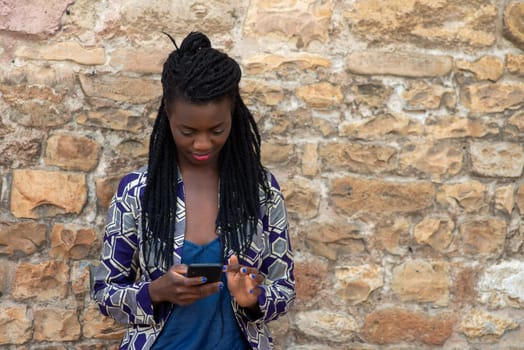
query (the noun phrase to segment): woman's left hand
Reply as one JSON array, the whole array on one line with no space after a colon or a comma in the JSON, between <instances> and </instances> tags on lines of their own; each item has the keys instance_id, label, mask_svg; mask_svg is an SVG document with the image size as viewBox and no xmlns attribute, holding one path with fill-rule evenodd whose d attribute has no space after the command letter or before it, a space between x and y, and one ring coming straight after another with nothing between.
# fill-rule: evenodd
<instances>
[{"instance_id":1,"label":"woman's left hand","mask_svg":"<svg viewBox=\"0 0 524 350\"><path fill-rule=\"evenodd\" d=\"M228 289L239 306L250 308L258 308L258 297L261 293L259 285L264 279L262 275L260 275L258 269L240 265L237 256L233 254L230 258L226 267L226 273Z\"/></svg>"}]
</instances>

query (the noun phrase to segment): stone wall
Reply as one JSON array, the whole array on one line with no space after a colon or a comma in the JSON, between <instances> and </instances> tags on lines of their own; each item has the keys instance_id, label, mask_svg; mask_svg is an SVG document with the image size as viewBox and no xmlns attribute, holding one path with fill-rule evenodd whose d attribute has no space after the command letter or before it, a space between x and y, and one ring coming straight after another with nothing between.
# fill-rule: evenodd
<instances>
[{"instance_id":1,"label":"stone wall","mask_svg":"<svg viewBox=\"0 0 524 350\"><path fill-rule=\"evenodd\" d=\"M121 175L146 163L149 134L161 94L159 78L162 63L173 45L160 31L171 32L179 42L191 29L209 33L213 43L240 61L244 72L242 86L245 99L257 118L264 140L263 159L281 182L287 200L296 259L297 301L291 313L272 324L278 349L524 349L524 223L520 214L524 209L524 146L524 2L511 0L294 0L209 1L127 0L3 0L0 9L0 349L116 349L123 328L102 317L89 297L89 265L97 262L107 205Z\"/></svg>"}]
</instances>

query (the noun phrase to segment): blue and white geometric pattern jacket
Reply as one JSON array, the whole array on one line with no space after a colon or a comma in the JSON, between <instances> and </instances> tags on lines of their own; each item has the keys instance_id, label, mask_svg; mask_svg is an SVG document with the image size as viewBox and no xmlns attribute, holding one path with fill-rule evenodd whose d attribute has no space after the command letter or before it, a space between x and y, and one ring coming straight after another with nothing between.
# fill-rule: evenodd
<instances>
[{"instance_id":1,"label":"blue and white geometric pattern jacket","mask_svg":"<svg viewBox=\"0 0 524 350\"><path fill-rule=\"evenodd\" d=\"M119 349L147 350L151 347L166 321L173 306L167 302L153 306L148 290L149 283L166 272L156 266L146 266L142 246L141 219L141 198L146 182L147 171L145 167L125 176L121 181L109 207L100 263L96 268L93 295L102 313L128 326ZM260 212L257 232L253 237L253 241L241 263L247 266L256 267L266 280L260 286L262 292L258 299L262 316L255 319L232 299L232 306L238 323L252 348L261 350L272 349L273 345L267 322L277 319L281 315L287 312L295 297L293 269L293 258L288 231L288 224L283 196L275 178L268 172L271 194L267 200L261 193ZM173 264L180 264L183 247L185 227L185 212L183 182L179 175L177 213L173 254Z\"/></svg>"}]
</instances>

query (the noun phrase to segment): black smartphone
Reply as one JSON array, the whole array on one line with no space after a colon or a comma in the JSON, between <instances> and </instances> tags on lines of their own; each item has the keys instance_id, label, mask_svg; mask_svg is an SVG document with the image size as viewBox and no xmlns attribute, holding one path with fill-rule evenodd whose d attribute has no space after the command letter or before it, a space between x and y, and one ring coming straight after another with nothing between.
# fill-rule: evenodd
<instances>
[{"instance_id":1,"label":"black smartphone","mask_svg":"<svg viewBox=\"0 0 524 350\"><path fill-rule=\"evenodd\" d=\"M218 282L221 279L223 266L222 264L202 263L192 264L188 265L187 277L206 277L207 280L206 283Z\"/></svg>"}]
</instances>

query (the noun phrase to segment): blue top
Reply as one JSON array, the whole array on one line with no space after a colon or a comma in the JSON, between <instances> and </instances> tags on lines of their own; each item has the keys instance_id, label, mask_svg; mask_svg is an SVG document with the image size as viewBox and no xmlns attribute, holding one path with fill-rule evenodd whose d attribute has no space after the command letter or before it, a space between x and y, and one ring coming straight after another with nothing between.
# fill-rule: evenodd
<instances>
[{"instance_id":1,"label":"blue top","mask_svg":"<svg viewBox=\"0 0 524 350\"><path fill-rule=\"evenodd\" d=\"M236 321L231 304L231 298L227 286L225 273L222 278L225 287L220 291L186 306L174 306L172 311L161 333L152 347L153 350L163 349L176 350L215 350L248 349L250 348ZM221 263L221 245L218 238L205 245L201 246L186 240L184 246L182 257L182 263L186 264L195 263Z\"/></svg>"}]
</instances>

